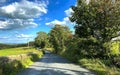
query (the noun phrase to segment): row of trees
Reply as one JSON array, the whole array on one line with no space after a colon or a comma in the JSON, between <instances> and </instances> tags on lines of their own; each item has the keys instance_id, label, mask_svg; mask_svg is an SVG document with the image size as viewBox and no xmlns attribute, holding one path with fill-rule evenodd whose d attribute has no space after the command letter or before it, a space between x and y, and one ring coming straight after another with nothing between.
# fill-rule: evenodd
<instances>
[{"instance_id":1,"label":"row of trees","mask_svg":"<svg viewBox=\"0 0 120 75\"><path fill-rule=\"evenodd\" d=\"M36 47L40 47L43 48L48 47L52 47L56 50L53 52L57 53L59 53L63 50L64 51L66 49L65 44L67 44L67 41L73 37L71 36L73 36L71 31L70 30L67 26L63 26L56 24L54 28L52 28L50 32L48 34L44 32L41 32L41 31L36 34L38 34L36 38L35 39L35 43L34 43Z\"/></svg>"},{"instance_id":2,"label":"row of trees","mask_svg":"<svg viewBox=\"0 0 120 75\"><path fill-rule=\"evenodd\" d=\"M70 18L71 22L72 22L76 23L75 28L75 34L72 34L68 27L60 25L55 25L47 35L45 32L39 32L37 37L35 39L35 44L36 46L47 47L53 47L55 53L61 54L67 57L73 61L77 61L78 60L82 57L95 57L104 58L109 57L113 54L111 52L110 54L111 48L111 42L112 38L119 36L120 28L120 0L89 0L89 2L86 2L86 0L77 0L77 4L76 6L72 6L71 9L75 12L73 12L71 17ZM113 50L115 50L114 48Z\"/></svg>"},{"instance_id":3,"label":"row of trees","mask_svg":"<svg viewBox=\"0 0 120 75\"><path fill-rule=\"evenodd\" d=\"M88 39L92 37L93 39L94 37L94 39L98 45L97 44L97 49L102 56L106 55L109 51L108 45L112 38L117 37L118 35L119 30L120 32L120 14L119 16L120 10L120 1L118 0L89 0L89 3L86 3L86 0L78 0L77 2L77 6L73 6L71 7L74 12L73 14L72 12L72 17L70 17L70 19L71 21L76 23L75 29L75 33L81 38ZM92 45L96 47L96 43L95 45ZM90 45L95 43L90 42L92 43Z\"/></svg>"},{"instance_id":4,"label":"row of trees","mask_svg":"<svg viewBox=\"0 0 120 75\"><path fill-rule=\"evenodd\" d=\"M4 44L0 43L0 50L6 49L7 48L11 48L22 47L26 47L28 45L26 44Z\"/></svg>"}]
</instances>

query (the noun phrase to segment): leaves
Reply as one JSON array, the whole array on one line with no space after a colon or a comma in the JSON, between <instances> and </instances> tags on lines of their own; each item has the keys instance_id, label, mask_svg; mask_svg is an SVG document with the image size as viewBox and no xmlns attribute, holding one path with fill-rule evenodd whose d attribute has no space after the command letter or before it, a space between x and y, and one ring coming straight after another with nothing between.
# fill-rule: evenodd
<instances>
[{"instance_id":1,"label":"leaves","mask_svg":"<svg viewBox=\"0 0 120 75\"><path fill-rule=\"evenodd\" d=\"M55 25L54 29L53 27L49 34L50 38L50 42L51 42L54 48L56 53L58 53L63 52L61 51L65 49L65 44L68 39L69 39L72 34L68 27L60 25Z\"/></svg>"},{"instance_id":2,"label":"leaves","mask_svg":"<svg viewBox=\"0 0 120 75\"><path fill-rule=\"evenodd\" d=\"M44 32L41 32L41 31L37 33L38 35L35 39L35 44L38 48L39 47L43 48L49 45L49 41L48 34Z\"/></svg>"}]
</instances>

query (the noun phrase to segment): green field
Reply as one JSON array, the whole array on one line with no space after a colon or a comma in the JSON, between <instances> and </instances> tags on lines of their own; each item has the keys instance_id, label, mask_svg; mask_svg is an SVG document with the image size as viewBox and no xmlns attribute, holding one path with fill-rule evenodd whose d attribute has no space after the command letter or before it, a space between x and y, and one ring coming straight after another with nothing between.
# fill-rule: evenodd
<instances>
[{"instance_id":1,"label":"green field","mask_svg":"<svg viewBox=\"0 0 120 75\"><path fill-rule=\"evenodd\" d=\"M34 48L21 47L17 48L12 48L0 50L0 56L5 56L16 55L29 53L33 52L38 53L39 51Z\"/></svg>"}]
</instances>

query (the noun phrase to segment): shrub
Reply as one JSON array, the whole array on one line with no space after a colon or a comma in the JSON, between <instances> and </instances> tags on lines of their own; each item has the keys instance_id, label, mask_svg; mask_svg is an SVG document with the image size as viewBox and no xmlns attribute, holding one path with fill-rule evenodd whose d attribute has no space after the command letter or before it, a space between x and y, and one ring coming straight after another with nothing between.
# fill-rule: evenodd
<instances>
[{"instance_id":1,"label":"shrub","mask_svg":"<svg viewBox=\"0 0 120 75\"><path fill-rule=\"evenodd\" d=\"M112 42L111 43L110 50L110 54L113 55L120 55L120 41L114 41Z\"/></svg>"}]
</instances>

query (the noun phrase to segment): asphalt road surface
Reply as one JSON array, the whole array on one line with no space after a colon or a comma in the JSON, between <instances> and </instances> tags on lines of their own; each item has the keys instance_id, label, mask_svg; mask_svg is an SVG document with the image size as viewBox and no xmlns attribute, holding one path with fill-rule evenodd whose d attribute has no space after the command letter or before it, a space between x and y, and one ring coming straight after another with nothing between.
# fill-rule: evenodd
<instances>
[{"instance_id":1,"label":"asphalt road surface","mask_svg":"<svg viewBox=\"0 0 120 75\"><path fill-rule=\"evenodd\" d=\"M78 65L76 65L70 62L66 59L58 55L47 52L46 53L43 58L36 62L28 68L20 72L18 75L95 75L95 74L86 69L83 68Z\"/></svg>"}]
</instances>

